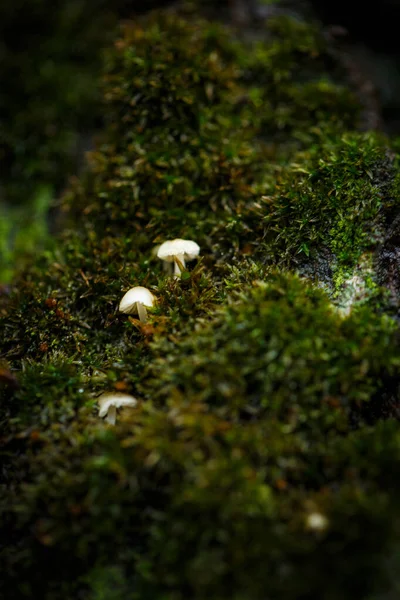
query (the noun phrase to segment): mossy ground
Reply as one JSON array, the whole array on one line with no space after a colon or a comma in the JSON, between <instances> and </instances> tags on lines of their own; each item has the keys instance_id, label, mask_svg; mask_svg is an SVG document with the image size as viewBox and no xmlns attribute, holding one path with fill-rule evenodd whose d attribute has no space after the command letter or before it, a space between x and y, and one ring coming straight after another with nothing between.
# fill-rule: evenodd
<instances>
[{"instance_id":1,"label":"mossy ground","mask_svg":"<svg viewBox=\"0 0 400 600\"><path fill-rule=\"evenodd\" d=\"M385 313L384 291L341 314L334 302L343 278L367 263L375 292L374 255L397 208L397 162L385 138L356 132L357 107L317 29L286 18L269 22L265 42L243 43L228 30L193 16L157 12L127 26L106 59L104 90L106 128L83 176L72 184L60 203L68 228L16 279L11 298L0 305L4 335L1 344L3 390L0 415L2 479L0 555L3 567L0 592L19 598L114 600L204 598L250 600L261 598L357 600L399 583L387 565L395 563L400 523L397 509L400 435L397 419L400 349L397 323ZM152 251L157 243L175 237L193 238L202 246L201 259L177 281L168 277ZM159 300L146 325L116 311L121 296L133 284L149 286ZM116 427L106 426L97 416L96 395L111 389L135 394L139 405L119 415Z\"/></svg>"}]
</instances>

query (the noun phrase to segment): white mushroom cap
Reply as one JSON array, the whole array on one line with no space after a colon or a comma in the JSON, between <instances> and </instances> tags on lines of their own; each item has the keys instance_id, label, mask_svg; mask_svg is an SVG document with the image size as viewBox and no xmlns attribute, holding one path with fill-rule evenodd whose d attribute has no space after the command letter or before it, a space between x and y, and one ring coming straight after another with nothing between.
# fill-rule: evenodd
<instances>
[{"instance_id":1,"label":"white mushroom cap","mask_svg":"<svg viewBox=\"0 0 400 600\"><path fill-rule=\"evenodd\" d=\"M125 294L120 302L119 307L119 311L128 314L133 314L138 313L137 302L147 307L151 307L154 305L155 299L154 295L146 288L141 286L136 287L132 288Z\"/></svg>"},{"instance_id":2,"label":"white mushroom cap","mask_svg":"<svg viewBox=\"0 0 400 600\"><path fill-rule=\"evenodd\" d=\"M199 245L195 242L191 240L177 239L164 242L159 248L157 253L157 257L168 262L174 262L174 256L183 256L184 259L189 261L194 259L199 255L200 249Z\"/></svg>"},{"instance_id":3,"label":"white mushroom cap","mask_svg":"<svg viewBox=\"0 0 400 600\"><path fill-rule=\"evenodd\" d=\"M181 277L181 267L185 268L185 260L190 261L199 256L200 248L196 242L190 240L174 239L163 243L159 248L157 254L158 257L166 262L174 262L174 273L176 278Z\"/></svg>"},{"instance_id":4,"label":"white mushroom cap","mask_svg":"<svg viewBox=\"0 0 400 600\"><path fill-rule=\"evenodd\" d=\"M103 418L105 417L107 422L115 425L116 415L116 409L122 407L135 407L137 404L137 399L130 395L122 393L116 392L106 392L101 395L98 399L99 409L99 417Z\"/></svg>"},{"instance_id":5,"label":"white mushroom cap","mask_svg":"<svg viewBox=\"0 0 400 600\"><path fill-rule=\"evenodd\" d=\"M325 530L328 524L328 520L326 516L317 512L315 512L308 515L306 521L306 526L310 529L317 531L321 531Z\"/></svg>"}]
</instances>

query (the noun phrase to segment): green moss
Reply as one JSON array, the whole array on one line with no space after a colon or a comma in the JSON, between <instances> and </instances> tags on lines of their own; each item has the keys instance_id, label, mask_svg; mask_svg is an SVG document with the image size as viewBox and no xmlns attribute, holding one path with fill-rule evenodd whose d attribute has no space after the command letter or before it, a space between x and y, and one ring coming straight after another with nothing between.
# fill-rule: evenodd
<instances>
[{"instance_id":1,"label":"green moss","mask_svg":"<svg viewBox=\"0 0 400 600\"><path fill-rule=\"evenodd\" d=\"M295 148L309 145L317 134L323 130L325 134L354 128L357 122L359 108L350 91L342 85L344 74L333 58L333 54L322 34L318 26L295 19L281 16L269 19L268 23L269 43L257 43L255 50L244 59L248 71L246 77L257 85L249 91L250 100L258 107L259 124L262 133L268 140L281 145L278 152L282 152L282 147Z\"/></svg>"},{"instance_id":2,"label":"green moss","mask_svg":"<svg viewBox=\"0 0 400 600\"><path fill-rule=\"evenodd\" d=\"M264 137L269 152L285 155L293 149L307 145L321 128L336 131L354 125L358 109L350 93L339 84L343 77L317 27L283 17L269 21L268 30L269 42L252 44L235 41L223 27L203 23L192 24L165 14L162 18L151 16L135 27L128 26L116 49L108 55L105 96L107 104L106 116L109 126L107 145L98 159L113 194L109 208L118 203L121 220L127 215L121 196L133 194L141 212L144 198L157 197L161 203L174 201L177 207L172 225L176 230L188 222L189 231L198 220L200 205L210 202L232 212L252 197L254 183L260 178L260 144L249 146L245 142L256 135ZM90 143L88 136L101 120L98 78L101 49L109 40L120 4L93 12L90 2L85 8L59 0L49 16L42 1L19 1L15 6L2 8L5 38L2 79L7 82L7 95L0 99L4 117L1 176L7 202L24 204L29 221L35 218L33 208L26 208L45 189L56 195ZM12 231L1 231L0 248L3 267L1 281L8 281L20 254L14 248ZM18 27L40 36L39 44L26 32L24 48L8 38L7 31L14 30ZM7 209L6 220L20 227L21 217ZM10 74L17 70L25 75L17 81ZM37 240L26 228L23 239ZM154 223L162 217L154 204ZM110 191L101 189L103 201ZM72 49L68 41L77 40ZM204 213L200 221L208 221Z\"/></svg>"},{"instance_id":3,"label":"green moss","mask_svg":"<svg viewBox=\"0 0 400 600\"><path fill-rule=\"evenodd\" d=\"M393 322L383 317L372 317L365 309L345 319L338 317L321 291L312 289L299 279L275 274L266 282L236 296L204 327L176 341L154 338L151 368L143 383L144 401L112 430L95 423L84 407L72 420L67 406L60 403L54 425L22 441L29 449L17 462L26 482L11 494L4 521L16 522L19 537L3 559L8 573L17 568L32 595L40 593L49 598L61 598L85 587L79 577L99 588L86 574L89 564L118 575L117 594L129 585L133 597L178 597L259 598L267 590L284 598L294 598L310 589L315 597L350 598L364 594L380 574L379 554L389 541L388 526L398 528L388 491L396 487L398 463L398 428L392 423L372 429L363 424L363 405L394 384L400 359ZM327 530L319 533L309 529L307 516L316 511L328 518ZM38 383L47 404L53 396L51 369ZM57 592L56 584L67 572L72 579L69 587ZM46 583L39 576L50 562ZM390 476L385 466L391 460ZM350 558L352 569L344 568Z\"/></svg>"},{"instance_id":4,"label":"green moss","mask_svg":"<svg viewBox=\"0 0 400 600\"><path fill-rule=\"evenodd\" d=\"M384 347L392 344L395 327L391 319L373 317L368 309L361 308L348 319L338 319L337 313L328 303L322 291L307 287L298 279L270 273L265 282L260 281L250 293L242 293L237 302L228 301L228 307L222 311L223 318L200 327L187 340L171 341L156 338L158 358L151 368L153 385L145 393L155 402L159 396L165 400L169 397L194 398L217 407L220 414L226 413L247 419L267 414L283 423L288 419L293 429L313 426L311 417L314 402L315 418L320 422L316 432L324 436L337 417L339 430L342 417L356 405L372 396L378 383L377 374L385 379L384 364L394 373ZM324 405L324 398L338 398L342 410L335 415L328 404ZM306 423L300 415L307 406L309 412ZM368 372L370 368L377 369L376 373ZM327 422L323 425L325 408ZM244 375L238 366L243 366ZM329 364L329 375L325 370ZM399 358L394 358L395 366Z\"/></svg>"},{"instance_id":5,"label":"green moss","mask_svg":"<svg viewBox=\"0 0 400 600\"><path fill-rule=\"evenodd\" d=\"M13 397L9 405L10 412L7 416L7 423L4 427L5 432L9 427L10 423L18 427L25 424L32 426L49 427L55 422L62 422L76 418L75 411L84 405L85 391L83 387L83 381L79 373L77 365L66 361L58 362L54 359L52 362L33 366L26 364L20 383L21 388ZM46 395L45 407L42 399Z\"/></svg>"},{"instance_id":6,"label":"green moss","mask_svg":"<svg viewBox=\"0 0 400 600\"><path fill-rule=\"evenodd\" d=\"M395 173L387 146L384 140L372 134L348 134L338 137L330 137L311 147L307 154L301 154L288 167L284 167L278 174L277 186L272 195L265 198L267 209L265 220L266 226L267 249L280 264L296 264L315 259L322 254L328 254L334 270L334 278L339 285L344 272L351 269L366 250L374 249L382 241L386 216L397 206L398 198L390 193Z\"/></svg>"},{"instance_id":7,"label":"green moss","mask_svg":"<svg viewBox=\"0 0 400 600\"><path fill-rule=\"evenodd\" d=\"M364 599L385 578L385 557L393 554L400 527L398 512L399 431L396 416L400 354L396 325L388 316L376 314L367 302L343 317L320 289L292 274L273 270L271 265L297 267L333 265L337 282L363 260L371 267L371 253L383 235L384 221L396 212L395 167L380 137L344 132L354 120L355 110L316 28L286 19L272 22L265 44L232 41L231 33L220 26L167 13L156 13L126 27L105 61L105 131L84 175L74 181L61 202L68 229L17 278L9 301L0 303L3 332L0 349L19 379L19 390L3 385L0 409L0 451L4 492L0 499L0 560L4 569L0 595L51 600L117 598L174 600L210 598L244 600L263 598L341 600ZM194 238L201 246L201 259L179 281L168 278L154 252L154 245L174 236ZM116 312L120 298L133 284L149 286L159 299L146 324ZM119 415L115 428L98 419L95 396L112 389L134 393L139 405ZM321 514L323 527L312 529L312 515Z\"/></svg>"},{"instance_id":8,"label":"green moss","mask_svg":"<svg viewBox=\"0 0 400 600\"><path fill-rule=\"evenodd\" d=\"M122 38L108 58L105 82L105 95L108 120L107 142L92 157L92 167L97 179L86 187L81 203L86 205L88 192L93 188L89 202L98 229L102 224L109 230L126 224L138 229L143 225L155 240L167 230L171 236L182 235L196 237L207 244L211 233L222 250L231 254L245 246L254 236L252 229L258 218L253 206L267 180L272 181L274 173L268 163L276 154L279 140L279 155L287 157L293 149L314 140L321 126L338 132L355 120L351 97L342 102L340 88L327 80L324 68L324 81L315 79L323 67L327 52L314 28L286 19L270 22L273 37L268 44L233 42L225 28L197 21L192 24L172 16L164 16L162 26L158 15L150 15L140 27L127 27ZM329 108L310 85L311 80L331 97ZM291 124L284 125L278 115L288 110ZM319 114L310 113L311 100L319 106ZM71 201L77 205L76 192ZM298 136L292 136L295 126Z\"/></svg>"}]
</instances>

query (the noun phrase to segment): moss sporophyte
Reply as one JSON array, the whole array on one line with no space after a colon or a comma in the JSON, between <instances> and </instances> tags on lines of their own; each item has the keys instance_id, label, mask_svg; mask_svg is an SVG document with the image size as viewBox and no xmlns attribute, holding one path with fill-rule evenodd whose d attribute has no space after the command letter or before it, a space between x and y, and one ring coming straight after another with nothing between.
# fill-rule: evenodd
<instances>
[{"instance_id":1,"label":"moss sporophyte","mask_svg":"<svg viewBox=\"0 0 400 600\"><path fill-rule=\"evenodd\" d=\"M58 600L182 600L187 599L378 600L398 584L400 434L398 421L400 350L398 327L397 270L387 254L397 255L398 161L389 139L377 134L357 132L360 108L346 84L346 74L317 26L285 17L270 19L250 42L222 25L202 20L193 2L181 11L156 11L123 26L118 41L104 56L104 129L82 175L72 181L59 203L65 225L52 244L16 276L10 295L0 295L2 377L0 411L0 549L2 598ZM181 246L166 252L170 264L158 258L167 238ZM196 240L190 249L181 248L182 240ZM163 270L174 265L175 277Z\"/></svg>"}]
</instances>

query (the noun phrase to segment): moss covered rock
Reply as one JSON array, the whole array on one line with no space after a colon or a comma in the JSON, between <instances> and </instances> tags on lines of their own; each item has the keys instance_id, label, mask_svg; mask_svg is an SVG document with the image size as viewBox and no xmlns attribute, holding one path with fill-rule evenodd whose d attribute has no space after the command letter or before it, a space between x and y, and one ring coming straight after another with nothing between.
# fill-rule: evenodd
<instances>
[{"instance_id":1,"label":"moss covered rock","mask_svg":"<svg viewBox=\"0 0 400 600\"><path fill-rule=\"evenodd\" d=\"M84 175L73 183L61 201L66 229L16 280L10 299L1 301L0 382L1 521L0 556L3 567L0 589L4 597L89 600L214 598L306 600L369 599L395 585L399 534L398 491L400 432L397 420L400 352L397 324L375 262L397 211L397 161L388 139L354 131L358 107L317 27L284 18L267 23L264 42L242 42L227 28L197 18L190 7L186 13L156 12L126 27L106 58L104 85L105 131ZM153 247L172 237L192 238L201 245L201 259L175 280L166 275ZM135 284L149 287L158 299L146 324L116 311L123 293ZM138 405L119 413L115 427L98 419L97 395L112 390L137 395ZM343 307L343 282L360 272L371 292Z\"/></svg>"}]
</instances>

